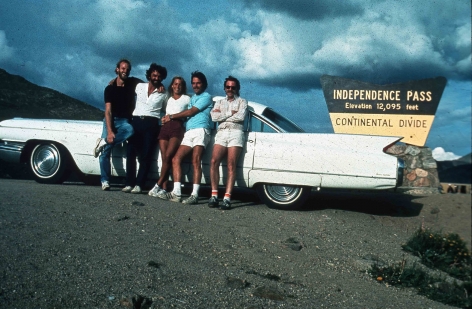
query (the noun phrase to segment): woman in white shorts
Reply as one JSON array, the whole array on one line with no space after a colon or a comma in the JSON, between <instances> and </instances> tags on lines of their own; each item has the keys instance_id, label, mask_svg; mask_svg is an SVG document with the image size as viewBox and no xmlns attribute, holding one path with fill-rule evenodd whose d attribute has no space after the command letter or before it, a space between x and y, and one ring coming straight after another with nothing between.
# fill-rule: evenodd
<instances>
[{"instance_id":1,"label":"woman in white shorts","mask_svg":"<svg viewBox=\"0 0 472 309\"><path fill-rule=\"evenodd\" d=\"M170 119L172 120L162 125L158 138L162 161L162 167L160 173L160 177L153 189L149 191L148 195L155 197L167 193L169 173L172 166L172 159L180 145L185 132L185 127L182 119ZM166 115L175 114L185 110L187 110L190 98L186 93L186 82L181 76L175 76L172 80L169 89L169 97L166 106Z\"/></svg>"}]
</instances>

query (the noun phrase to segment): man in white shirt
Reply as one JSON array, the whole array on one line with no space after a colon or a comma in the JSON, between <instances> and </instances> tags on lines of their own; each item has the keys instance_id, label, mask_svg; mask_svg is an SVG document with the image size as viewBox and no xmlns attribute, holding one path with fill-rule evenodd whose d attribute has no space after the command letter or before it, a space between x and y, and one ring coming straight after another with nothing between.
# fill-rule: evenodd
<instances>
[{"instance_id":1,"label":"man in white shirt","mask_svg":"<svg viewBox=\"0 0 472 309\"><path fill-rule=\"evenodd\" d=\"M152 63L146 73L147 83L139 83L136 87L136 106L134 110L131 124L134 130L134 135L128 140L125 187L121 190L127 193L131 192L136 194L141 193L149 171L156 146L160 127L159 122L161 110L167 98L167 94L159 90L163 88L162 82L167 76L167 71L165 67ZM139 169L136 176L136 157L138 157L139 163Z\"/></svg>"},{"instance_id":2,"label":"man in white shirt","mask_svg":"<svg viewBox=\"0 0 472 309\"><path fill-rule=\"evenodd\" d=\"M231 76L229 76L224 83L225 98L216 102L210 114L213 121L218 123L218 130L215 139L210 167L210 174L212 193L208 206L212 208L217 207L223 210L227 210L231 208L231 194L236 178L236 170L237 160L244 146L244 138L243 125L247 112L248 101L239 96L240 86L239 80ZM218 200L219 168L221 161L227 156L227 162L228 174L226 185L226 190L222 204L220 206Z\"/></svg>"}]
</instances>

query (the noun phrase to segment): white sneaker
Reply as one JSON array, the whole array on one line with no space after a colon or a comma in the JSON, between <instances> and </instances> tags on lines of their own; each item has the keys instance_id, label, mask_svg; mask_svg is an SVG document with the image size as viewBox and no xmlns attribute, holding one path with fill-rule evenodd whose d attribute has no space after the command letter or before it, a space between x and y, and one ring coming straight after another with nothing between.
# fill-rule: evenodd
<instances>
[{"instance_id":1,"label":"white sneaker","mask_svg":"<svg viewBox=\"0 0 472 309\"><path fill-rule=\"evenodd\" d=\"M164 191L156 184L148 193L149 196L158 197L159 192Z\"/></svg>"},{"instance_id":2,"label":"white sneaker","mask_svg":"<svg viewBox=\"0 0 472 309\"><path fill-rule=\"evenodd\" d=\"M129 193L131 192L133 188L131 186L128 186L124 187L121 191L125 193Z\"/></svg>"},{"instance_id":3,"label":"white sneaker","mask_svg":"<svg viewBox=\"0 0 472 309\"><path fill-rule=\"evenodd\" d=\"M97 158L102 151L104 146L106 145L106 140L102 138L98 138L96 142L96 145L93 152L94 157Z\"/></svg>"},{"instance_id":4,"label":"white sneaker","mask_svg":"<svg viewBox=\"0 0 472 309\"><path fill-rule=\"evenodd\" d=\"M161 196L160 194L159 196L160 198L166 200L168 200L174 202L181 202L181 200L182 200L180 195L176 195L172 192L167 192Z\"/></svg>"},{"instance_id":5,"label":"white sneaker","mask_svg":"<svg viewBox=\"0 0 472 309\"><path fill-rule=\"evenodd\" d=\"M141 190L140 186L136 185L131 191L132 194L138 194L142 193L142 188Z\"/></svg>"},{"instance_id":6,"label":"white sneaker","mask_svg":"<svg viewBox=\"0 0 472 309\"><path fill-rule=\"evenodd\" d=\"M110 186L108 181L104 181L103 183L102 181L102 189L103 191L107 191L110 190Z\"/></svg>"},{"instance_id":7,"label":"white sneaker","mask_svg":"<svg viewBox=\"0 0 472 309\"><path fill-rule=\"evenodd\" d=\"M168 192L166 190L162 189L157 193L157 197L160 198L165 199L166 195L167 197Z\"/></svg>"},{"instance_id":8,"label":"white sneaker","mask_svg":"<svg viewBox=\"0 0 472 309\"><path fill-rule=\"evenodd\" d=\"M184 204L189 204L187 205L196 204L198 203L198 197L199 199L198 195L195 194L195 195L192 194L191 196L186 199L181 202Z\"/></svg>"}]
</instances>

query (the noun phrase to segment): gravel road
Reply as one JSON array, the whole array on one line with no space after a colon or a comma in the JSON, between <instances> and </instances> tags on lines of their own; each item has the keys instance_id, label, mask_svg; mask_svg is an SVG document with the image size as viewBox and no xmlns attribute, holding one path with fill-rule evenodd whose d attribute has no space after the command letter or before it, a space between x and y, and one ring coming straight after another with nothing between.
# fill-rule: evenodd
<instances>
[{"instance_id":1,"label":"gravel road","mask_svg":"<svg viewBox=\"0 0 472 309\"><path fill-rule=\"evenodd\" d=\"M252 191L236 191L233 210L223 211L207 208L204 198L197 206L186 206L142 195L123 194L116 185L110 192L102 192L99 188L76 183L60 185L43 185L27 180L0 179L0 308L133 308L155 308L451 308L416 294L415 290L388 287L373 280L366 272L373 260L398 263L405 254L400 247L424 221L426 226L457 232L470 242L470 195L437 195L423 197L391 193L316 193L309 200L304 211L285 211L273 210L260 203Z\"/></svg>"}]
</instances>

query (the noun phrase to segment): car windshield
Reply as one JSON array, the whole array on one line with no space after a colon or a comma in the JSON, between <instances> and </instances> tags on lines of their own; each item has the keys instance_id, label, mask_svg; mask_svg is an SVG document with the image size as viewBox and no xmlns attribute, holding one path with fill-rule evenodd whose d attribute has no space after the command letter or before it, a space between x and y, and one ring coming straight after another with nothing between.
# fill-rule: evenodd
<instances>
[{"instance_id":1,"label":"car windshield","mask_svg":"<svg viewBox=\"0 0 472 309\"><path fill-rule=\"evenodd\" d=\"M262 114L262 115L271 121L285 131L289 133L304 132L306 132L293 122L292 121L277 113L273 110L269 108L265 108Z\"/></svg>"}]
</instances>

